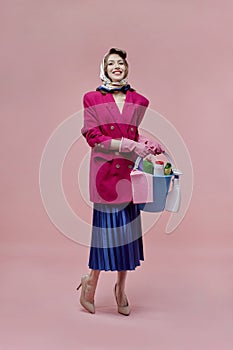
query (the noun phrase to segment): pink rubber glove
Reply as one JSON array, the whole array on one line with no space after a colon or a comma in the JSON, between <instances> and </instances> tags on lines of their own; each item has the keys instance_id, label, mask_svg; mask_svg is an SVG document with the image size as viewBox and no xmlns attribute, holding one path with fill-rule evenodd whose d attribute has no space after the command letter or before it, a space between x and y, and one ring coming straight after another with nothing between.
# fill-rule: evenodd
<instances>
[{"instance_id":1,"label":"pink rubber glove","mask_svg":"<svg viewBox=\"0 0 233 350\"><path fill-rule=\"evenodd\" d=\"M119 149L120 152L130 152L134 151L137 155L143 158L149 154L151 153L148 148L147 145L125 138L122 138L121 143Z\"/></svg>"},{"instance_id":2,"label":"pink rubber glove","mask_svg":"<svg viewBox=\"0 0 233 350\"><path fill-rule=\"evenodd\" d=\"M151 154L156 155L160 154L165 152L165 150L160 144L145 137L141 135L139 135L139 137L138 142L147 146Z\"/></svg>"}]
</instances>

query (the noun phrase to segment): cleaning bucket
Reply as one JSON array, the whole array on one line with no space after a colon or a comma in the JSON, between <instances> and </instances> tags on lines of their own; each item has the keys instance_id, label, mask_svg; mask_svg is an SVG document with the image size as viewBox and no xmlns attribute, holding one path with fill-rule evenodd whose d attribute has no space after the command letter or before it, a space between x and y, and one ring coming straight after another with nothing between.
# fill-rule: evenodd
<instances>
[{"instance_id":1,"label":"cleaning bucket","mask_svg":"<svg viewBox=\"0 0 233 350\"><path fill-rule=\"evenodd\" d=\"M143 166L143 158L138 157L135 163L134 169L132 171L130 175L131 177L132 188L133 198L133 202L138 204L140 210L148 212L160 212L165 209L166 201L171 181L173 175L154 175L142 172ZM140 188L140 193L138 192Z\"/></svg>"}]
</instances>

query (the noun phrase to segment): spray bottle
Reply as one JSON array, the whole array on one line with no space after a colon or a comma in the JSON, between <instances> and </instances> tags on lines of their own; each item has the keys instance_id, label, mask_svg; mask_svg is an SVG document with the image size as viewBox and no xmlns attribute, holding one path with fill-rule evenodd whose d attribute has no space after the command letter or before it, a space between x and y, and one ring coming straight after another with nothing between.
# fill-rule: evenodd
<instances>
[{"instance_id":1,"label":"spray bottle","mask_svg":"<svg viewBox=\"0 0 233 350\"><path fill-rule=\"evenodd\" d=\"M180 207L181 201L181 192L179 180L179 176L183 174L182 173L181 171L177 169L173 169L173 173L174 177L172 180L172 188L170 192L169 192L167 196L165 208L167 211L174 212L178 212Z\"/></svg>"}]
</instances>

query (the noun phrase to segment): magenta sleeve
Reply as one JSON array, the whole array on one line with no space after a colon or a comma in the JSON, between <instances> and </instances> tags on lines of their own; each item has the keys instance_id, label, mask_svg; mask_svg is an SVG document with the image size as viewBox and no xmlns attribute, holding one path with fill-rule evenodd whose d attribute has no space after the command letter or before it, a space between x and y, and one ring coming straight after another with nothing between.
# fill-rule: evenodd
<instances>
[{"instance_id":1,"label":"magenta sleeve","mask_svg":"<svg viewBox=\"0 0 233 350\"><path fill-rule=\"evenodd\" d=\"M86 138L86 140L90 147L97 147L99 151L103 150L104 151L111 149L110 148L112 137L103 134L101 128L102 130L103 125L101 125L101 120L99 120L99 116L96 112L95 106L91 104L90 97L86 94L83 99L84 111L84 124L82 129L81 130L82 135Z\"/></svg>"}]
</instances>

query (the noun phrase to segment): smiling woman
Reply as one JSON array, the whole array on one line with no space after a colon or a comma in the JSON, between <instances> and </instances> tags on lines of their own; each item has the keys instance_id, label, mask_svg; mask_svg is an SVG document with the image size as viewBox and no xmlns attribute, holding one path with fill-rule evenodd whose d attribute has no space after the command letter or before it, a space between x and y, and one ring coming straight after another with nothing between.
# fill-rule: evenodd
<instances>
[{"instance_id":1,"label":"smiling woman","mask_svg":"<svg viewBox=\"0 0 233 350\"><path fill-rule=\"evenodd\" d=\"M127 84L128 68L128 63L126 59L127 55L125 51L120 49L115 48L111 48L104 58L100 68L100 77L104 84L98 87L96 90L101 92L103 95L111 92L115 92L119 91L124 93L126 90L136 91ZM115 89L112 87L116 87Z\"/></svg>"},{"instance_id":2,"label":"smiling woman","mask_svg":"<svg viewBox=\"0 0 233 350\"><path fill-rule=\"evenodd\" d=\"M113 47L105 56L100 68L100 77L103 83L94 91L87 92L84 96L84 125L81 131L86 140L91 148L90 171L90 199L93 203L92 235L88 267L92 270L89 274L82 277L78 289L82 287L80 302L83 307L91 313L95 313L94 296L99 276L101 270L117 271L117 281L114 288L114 292L119 314L130 315L130 308L125 292L125 286L127 270L134 270L140 265L140 261L144 260L141 222L139 206L132 202L132 192L130 174L137 156L144 157L150 153L156 155L164 151L158 143L150 143L150 148L147 144L148 140L142 139L138 132L138 127L142 120L149 102L146 98L132 89L127 80L128 72L128 64L126 60L126 52Z\"/></svg>"},{"instance_id":3,"label":"smiling woman","mask_svg":"<svg viewBox=\"0 0 233 350\"><path fill-rule=\"evenodd\" d=\"M128 73L128 63L126 59L126 55L127 56L125 51L113 48L112 48L106 56L105 55L104 62L104 70L106 73L107 78L108 78L113 82L119 82L123 79L127 77Z\"/></svg>"}]
</instances>

